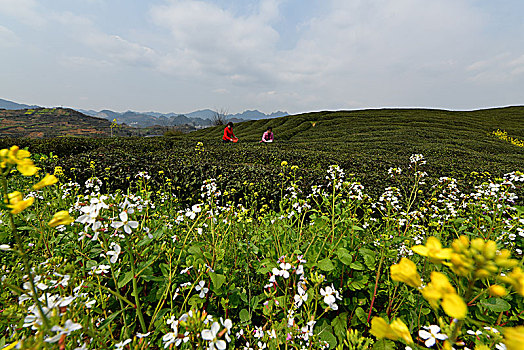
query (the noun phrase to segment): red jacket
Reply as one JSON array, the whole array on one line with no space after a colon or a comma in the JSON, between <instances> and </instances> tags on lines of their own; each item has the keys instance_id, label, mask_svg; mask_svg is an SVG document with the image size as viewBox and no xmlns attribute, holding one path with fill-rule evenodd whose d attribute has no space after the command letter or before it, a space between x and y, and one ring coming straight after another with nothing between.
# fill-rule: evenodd
<instances>
[{"instance_id":1,"label":"red jacket","mask_svg":"<svg viewBox=\"0 0 524 350\"><path fill-rule=\"evenodd\" d=\"M228 127L227 126L224 130L223 140L226 141L233 141L234 137L235 139L236 137L233 132L232 128Z\"/></svg>"}]
</instances>

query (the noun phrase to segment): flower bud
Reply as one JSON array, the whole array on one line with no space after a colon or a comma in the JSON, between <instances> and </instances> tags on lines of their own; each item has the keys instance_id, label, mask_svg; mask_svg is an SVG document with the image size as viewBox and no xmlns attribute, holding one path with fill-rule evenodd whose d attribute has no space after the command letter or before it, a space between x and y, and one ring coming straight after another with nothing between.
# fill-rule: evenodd
<instances>
[{"instance_id":1,"label":"flower bud","mask_svg":"<svg viewBox=\"0 0 524 350\"><path fill-rule=\"evenodd\" d=\"M479 278L486 278L490 276L490 272L484 269L479 269L475 271L475 276Z\"/></svg>"},{"instance_id":2,"label":"flower bud","mask_svg":"<svg viewBox=\"0 0 524 350\"><path fill-rule=\"evenodd\" d=\"M489 292L491 296L502 297L500 296L505 296L507 293L506 289L502 286L498 285L493 285L489 287Z\"/></svg>"},{"instance_id":3,"label":"flower bud","mask_svg":"<svg viewBox=\"0 0 524 350\"><path fill-rule=\"evenodd\" d=\"M469 246L469 239L465 236L461 236L453 242L452 245L453 250L458 253L467 250Z\"/></svg>"},{"instance_id":4,"label":"flower bud","mask_svg":"<svg viewBox=\"0 0 524 350\"><path fill-rule=\"evenodd\" d=\"M479 252L482 252L484 248L485 242L482 238L477 238L471 241L471 247Z\"/></svg>"},{"instance_id":5,"label":"flower bud","mask_svg":"<svg viewBox=\"0 0 524 350\"><path fill-rule=\"evenodd\" d=\"M484 247L483 255L487 258L485 259L490 259L490 260L494 259L496 255L497 247L496 242L489 240Z\"/></svg>"},{"instance_id":6,"label":"flower bud","mask_svg":"<svg viewBox=\"0 0 524 350\"><path fill-rule=\"evenodd\" d=\"M495 258L495 262L499 267L506 268L510 268L515 266L518 264L518 260L510 259L510 255L511 255L510 251L506 249L504 249L500 251L500 252Z\"/></svg>"}]
</instances>

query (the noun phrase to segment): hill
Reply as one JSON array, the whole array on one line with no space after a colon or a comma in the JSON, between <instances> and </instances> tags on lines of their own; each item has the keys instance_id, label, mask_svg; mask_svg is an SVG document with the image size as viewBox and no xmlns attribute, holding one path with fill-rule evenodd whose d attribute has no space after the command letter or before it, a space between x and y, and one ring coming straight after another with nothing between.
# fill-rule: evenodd
<instances>
[{"instance_id":1,"label":"hill","mask_svg":"<svg viewBox=\"0 0 524 350\"><path fill-rule=\"evenodd\" d=\"M61 108L37 108L35 109L0 110L0 137L9 138L18 138L22 137L35 138L44 138L68 136L96 137L123 136L137 136L160 135L173 128L156 126L145 129L139 129L130 127L125 125L121 125L111 128L111 121L103 118L94 117L85 115L73 109Z\"/></svg>"},{"instance_id":2,"label":"hill","mask_svg":"<svg viewBox=\"0 0 524 350\"><path fill-rule=\"evenodd\" d=\"M422 154L430 159L435 173L450 175L472 171L488 171L493 174L518 170L524 170L524 149L500 140L491 134L498 129L506 130L510 136L524 140L524 106L468 111L455 111L420 109L387 109L344 111L328 111L302 114L267 120L252 121L235 124L234 131L241 141L230 148L230 157L246 158L238 148L241 144L257 143L268 126L272 126L275 137L275 144L267 145L268 149L277 148L284 152L295 150L295 164L305 164L309 167L317 167L309 160L300 161L306 158L314 158L319 167L325 168L329 164L339 164L348 171L360 174L364 177L372 176L377 169L387 170L391 166L405 162L411 154ZM214 127L193 132L186 136L196 141L220 142L223 132L223 127Z\"/></svg>"},{"instance_id":3,"label":"hill","mask_svg":"<svg viewBox=\"0 0 524 350\"><path fill-rule=\"evenodd\" d=\"M364 139L369 141L376 140L388 140L388 142L413 143L408 140L417 139L422 140L426 139L441 140L449 138L461 138L465 137L476 139L496 129L505 129L515 136L524 139L524 106L517 106L470 111L455 111L424 109L378 109L347 111L328 111L308 113L271 119L266 119L239 123L235 125L235 133L245 141L254 141L259 139L268 126L272 126L276 138L281 141L310 142L318 141L349 142L359 142ZM219 139L222 135L222 127L214 127L195 132L190 136L205 139Z\"/></svg>"},{"instance_id":4,"label":"hill","mask_svg":"<svg viewBox=\"0 0 524 350\"><path fill-rule=\"evenodd\" d=\"M21 104L14 102L2 99L0 99L0 109L7 109L12 110L19 109L38 108L40 108L37 106L30 106L25 104Z\"/></svg>"}]
</instances>

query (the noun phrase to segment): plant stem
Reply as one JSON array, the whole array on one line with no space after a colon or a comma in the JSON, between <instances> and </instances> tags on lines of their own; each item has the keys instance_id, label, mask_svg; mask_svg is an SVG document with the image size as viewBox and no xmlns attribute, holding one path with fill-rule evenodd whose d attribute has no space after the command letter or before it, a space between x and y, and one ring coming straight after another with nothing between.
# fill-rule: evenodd
<instances>
[{"instance_id":1,"label":"plant stem","mask_svg":"<svg viewBox=\"0 0 524 350\"><path fill-rule=\"evenodd\" d=\"M46 332L51 328L49 321L46 315L43 310L40 300L39 300L35 284L34 283L33 272L32 274L30 263L24 250L21 239L18 233L16 225L14 221L14 216L10 211L8 214L10 226L12 232L17 244L18 248L18 252L21 257L30 282L32 298L36 305L41 316ZM8 201L8 196L7 181L4 174L0 179L5 200Z\"/></svg>"},{"instance_id":2,"label":"plant stem","mask_svg":"<svg viewBox=\"0 0 524 350\"><path fill-rule=\"evenodd\" d=\"M374 289L373 296L371 302L370 309L368 314L367 323L369 324L371 316L373 306L376 296L381 269L382 264L384 260L384 254L381 254L381 258L379 264L376 276L376 280Z\"/></svg>"},{"instance_id":3,"label":"plant stem","mask_svg":"<svg viewBox=\"0 0 524 350\"><path fill-rule=\"evenodd\" d=\"M131 245L127 235L124 235L126 242L126 248L128 252L130 261L132 275L133 275L132 283L133 287L133 294L135 299L136 309L139 320L143 333L147 333L147 327L146 327L140 304L140 300L138 292L137 280L137 276L135 272L134 256L131 249Z\"/></svg>"}]
</instances>

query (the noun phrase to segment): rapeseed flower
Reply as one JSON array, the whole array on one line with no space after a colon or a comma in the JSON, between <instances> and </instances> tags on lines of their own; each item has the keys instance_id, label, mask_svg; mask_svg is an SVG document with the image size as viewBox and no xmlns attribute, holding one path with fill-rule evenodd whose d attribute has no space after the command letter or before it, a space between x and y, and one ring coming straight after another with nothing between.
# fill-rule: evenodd
<instances>
[{"instance_id":1,"label":"rapeseed flower","mask_svg":"<svg viewBox=\"0 0 524 350\"><path fill-rule=\"evenodd\" d=\"M522 296L524 296L524 271L519 267L515 267L512 271L505 276L503 276L499 277L500 280L507 283L511 285L516 292Z\"/></svg>"},{"instance_id":2,"label":"rapeseed flower","mask_svg":"<svg viewBox=\"0 0 524 350\"><path fill-rule=\"evenodd\" d=\"M504 328L504 343L506 346L507 350L519 350L524 349L524 326L519 326L512 328Z\"/></svg>"},{"instance_id":3,"label":"rapeseed flower","mask_svg":"<svg viewBox=\"0 0 524 350\"><path fill-rule=\"evenodd\" d=\"M391 274L391 278L395 281L403 282L412 287L419 288L422 284L421 278L417 271L415 263L410 260L406 258L402 258L399 264L392 265L390 268Z\"/></svg>"},{"instance_id":4,"label":"rapeseed flower","mask_svg":"<svg viewBox=\"0 0 524 350\"><path fill-rule=\"evenodd\" d=\"M495 296L497 297L501 296L505 296L507 293L506 289L502 286L498 285L491 285L489 289L489 293L491 296Z\"/></svg>"},{"instance_id":5,"label":"rapeseed flower","mask_svg":"<svg viewBox=\"0 0 524 350\"><path fill-rule=\"evenodd\" d=\"M371 322L371 328L370 333L379 339L383 339L384 338L392 340L396 340L401 339L408 343L414 343L407 327L401 320L397 319L393 321L390 326L382 317L374 317Z\"/></svg>"},{"instance_id":6,"label":"rapeseed flower","mask_svg":"<svg viewBox=\"0 0 524 350\"><path fill-rule=\"evenodd\" d=\"M421 291L423 296L435 310L441 304L442 308L446 314L457 319L464 319L467 313L467 306L461 297L457 294L455 289L451 284L446 276L439 272L433 271L431 275L431 282Z\"/></svg>"},{"instance_id":7,"label":"rapeseed flower","mask_svg":"<svg viewBox=\"0 0 524 350\"><path fill-rule=\"evenodd\" d=\"M53 217L48 223L49 226L54 227L61 225L67 225L71 224L74 220L69 214L69 212L65 210L64 210L56 213L55 213Z\"/></svg>"},{"instance_id":8,"label":"rapeseed flower","mask_svg":"<svg viewBox=\"0 0 524 350\"><path fill-rule=\"evenodd\" d=\"M0 167L5 168L9 165L16 165L17 169L22 175L27 176L31 176L35 174L38 169L30 158L30 152L26 150L20 150L18 146L13 146L9 149L4 149L0 150Z\"/></svg>"},{"instance_id":9,"label":"rapeseed flower","mask_svg":"<svg viewBox=\"0 0 524 350\"><path fill-rule=\"evenodd\" d=\"M426 246L420 245L413 246L411 249L416 253L420 255L428 257L433 263L440 263L444 260L450 259L452 251L450 248L442 248L441 242L435 237L429 237L426 243Z\"/></svg>"},{"instance_id":10,"label":"rapeseed flower","mask_svg":"<svg viewBox=\"0 0 524 350\"><path fill-rule=\"evenodd\" d=\"M16 191L9 194L8 193L8 198L9 204L7 204L7 207L11 209L11 213L13 214L17 214L21 212L28 207L32 205L34 201L34 197L30 197L24 200L21 192Z\"/></svg>"},{"instance_id":11,"label":"rapeseed flower","mask_svg":"<svg viewBox=\"0 0 524 350\"><path fill-rule=\"evenodd\" d=\"M58 182L58 180L54 175L46 174L46 176L40 181L37 184L33 185L33 189L36 190L38 190L44 187L52 185Z\"/></svg>"}]
</instances>

